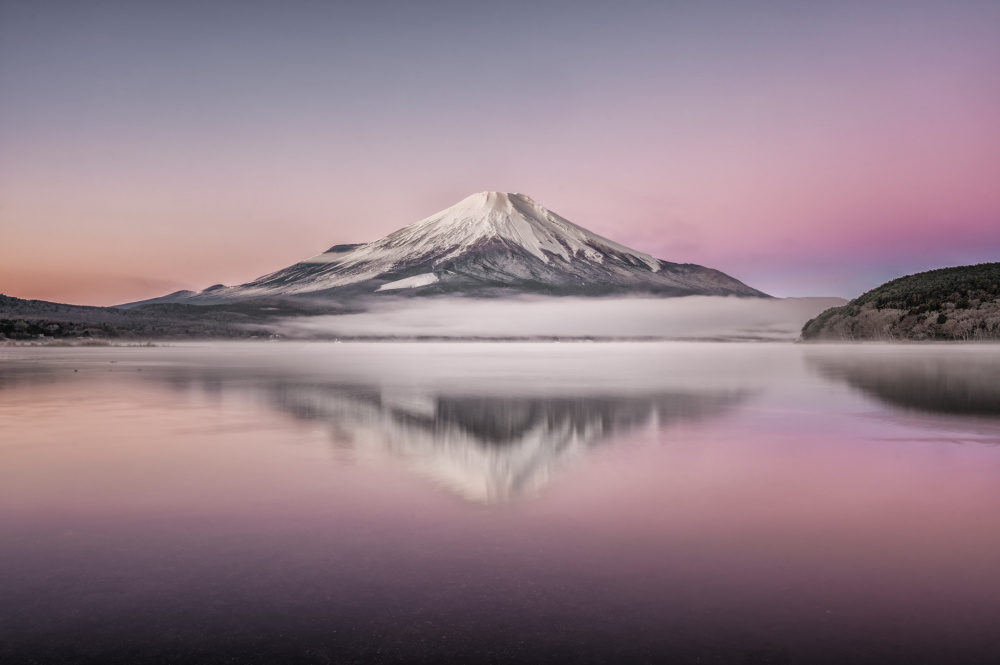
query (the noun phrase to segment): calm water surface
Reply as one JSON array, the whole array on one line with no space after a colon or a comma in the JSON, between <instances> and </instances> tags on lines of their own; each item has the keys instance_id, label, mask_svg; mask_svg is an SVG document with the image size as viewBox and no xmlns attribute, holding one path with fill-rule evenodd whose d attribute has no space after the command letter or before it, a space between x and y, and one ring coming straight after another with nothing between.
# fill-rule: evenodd
<instances>
[{"instance_id":1,"label":"calm water surface","mask_svg":"<svg viewBox=\"0 0 1000 665\"><path fill-rule=\"evenodd\" d=\"M0 348L0 662L134 663L606 662L737 663L998 663L1000 651L1000 348L984 346L824 347L769 344L237 344L146 348Z\"/></svg>"}]
</instances>

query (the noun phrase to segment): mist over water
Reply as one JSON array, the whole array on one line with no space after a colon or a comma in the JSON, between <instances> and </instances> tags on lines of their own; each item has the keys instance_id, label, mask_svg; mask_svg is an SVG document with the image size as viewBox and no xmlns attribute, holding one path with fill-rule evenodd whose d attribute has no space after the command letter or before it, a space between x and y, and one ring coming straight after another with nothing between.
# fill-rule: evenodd
<instances>
[{"instance_id":1,"label":"mist over water","mask_svg":"<svg viewBox=\"0 0 1000 665\"><path fill-rule=\"evenodd\" d=\"M374 301L369 311L353 314L287 319L280 330L291 336L323 334L350 337L439 337L450 338L569 337L725 340L796 340L806 322L826 309L847 302L839 298L799 298L773 299L703 296L690 296L678 298L648 298L626 297L610 298L530 297L497 299L415 298L405 301Z\"/></svg>"},{"instance_id":2,"label":"mist over water","mask_svg":"<svg viewBox=\"0 0 1000 665\"><path fill-rule=\"evenodd\" d=\"M1000 404L996 353L988 346L835 347L777 344L545 343L261 343L132 348L1 348L0 369L0 662L70 662L415 662L990 663L1000 654L994 618L1000 611Z\"/></svg>"}]
</instances>

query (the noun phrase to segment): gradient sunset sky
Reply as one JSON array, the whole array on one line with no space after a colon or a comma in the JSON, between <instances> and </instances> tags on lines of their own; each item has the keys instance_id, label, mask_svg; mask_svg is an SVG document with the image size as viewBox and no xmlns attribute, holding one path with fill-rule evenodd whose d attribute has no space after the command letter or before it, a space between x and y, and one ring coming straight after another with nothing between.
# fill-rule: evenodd
<instances>
[{"instance_id":1,"label":"gradient sunset sky","mask_svg":"<svg viewBox=\"0 0 1000 665\"><path fill-rule=\"evenodd\" d=\"M1000 260L1000 3L995 0L931 2L377 2L64 2L0 0L0 294L86 304L112 304L220 283L238 284L343 243L370 241L482 190L520 191L580 225L661 259L713 266L775 296L856 295L894 276L944 266Z\"/></svg>"}]
</instances>

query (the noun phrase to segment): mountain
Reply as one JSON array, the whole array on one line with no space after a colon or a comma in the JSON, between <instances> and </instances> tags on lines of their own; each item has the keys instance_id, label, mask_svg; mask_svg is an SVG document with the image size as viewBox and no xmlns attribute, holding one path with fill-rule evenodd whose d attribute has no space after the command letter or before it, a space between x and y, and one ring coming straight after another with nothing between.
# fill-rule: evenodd
<instances>
[{"instance_id":1,"label":"mountain","mask_svg":"<svg viewBox=\"0 0 1000 665\"><path fill-rule=\"evenodd\" d=\"M184 291L128 306L166 302L198 304L222 303L258 297L428 295L496 296L529 293L552 295L603 295L644 293L665 296L710 295L770 297L721 272L693 264L679 264L660 260L599 236L556 215L523 194L484 192L470 196L445 210L370 243L337 245L321 254L239 286L216 285L199 292Z\"/></svg>"},{"instance_id":2,"label":"mountain","mask_svg":"<svg viewBox=\"0 0 1000 665\"><path fill-rule=\"evenodd\" d=\"M947 268L910 275L887 282L840 307L828 309L807 323L802 330L803 340L833 341L856 340L861 341L1000 340L1000 262Z\"/></svg>"}]
</instances>

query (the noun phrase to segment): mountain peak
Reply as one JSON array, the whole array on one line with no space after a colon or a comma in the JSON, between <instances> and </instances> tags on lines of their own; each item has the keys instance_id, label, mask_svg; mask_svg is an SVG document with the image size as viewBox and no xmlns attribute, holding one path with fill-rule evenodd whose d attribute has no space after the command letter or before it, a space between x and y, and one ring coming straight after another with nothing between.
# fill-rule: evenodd
<instances>
[{"instance_id":1,"label":"mountain peak","mask_svg":"<svg viewBox=\"0 0 1000 665\"><path fill-rule=\"evenodd\" d=\"M547 265L555 255L568 262L578 255L588 255L596 260L595 244L633 255L654 271L659 270L659 262L651 256L639 253L590 232L556 215L523 194L487 191L471 195L445 210L417 222L368 245L406 246L409 251L436 255L439 262L462 254L485 241L497 240L513 248L521 248Z\"/></svg>"},{"instance_id":2,"label":"mountain peak","mask_svg":"<svg viewBox=\"0 0 1000 665\"><path fill-rule=\"evenodd\" d=\"M495 191L484 191L469 196L442 212L453 211L464 211L480 213L499 212L511 212L516 201L525 204L534 204L533 200L523 194Z\"/></svg>"},{"instance_id":3,"label":"mountain peak","mask_svg":"<svg viewBox=\"0 0 1000 665\"><path fill-rule=\"evenodd\" d=\"M469 196L458 203L462 203L467 201L494 202L508 202L511 198L526 199L530 198L519 193L495 191L483 191Z\"/></svg>"}]
</instances>

